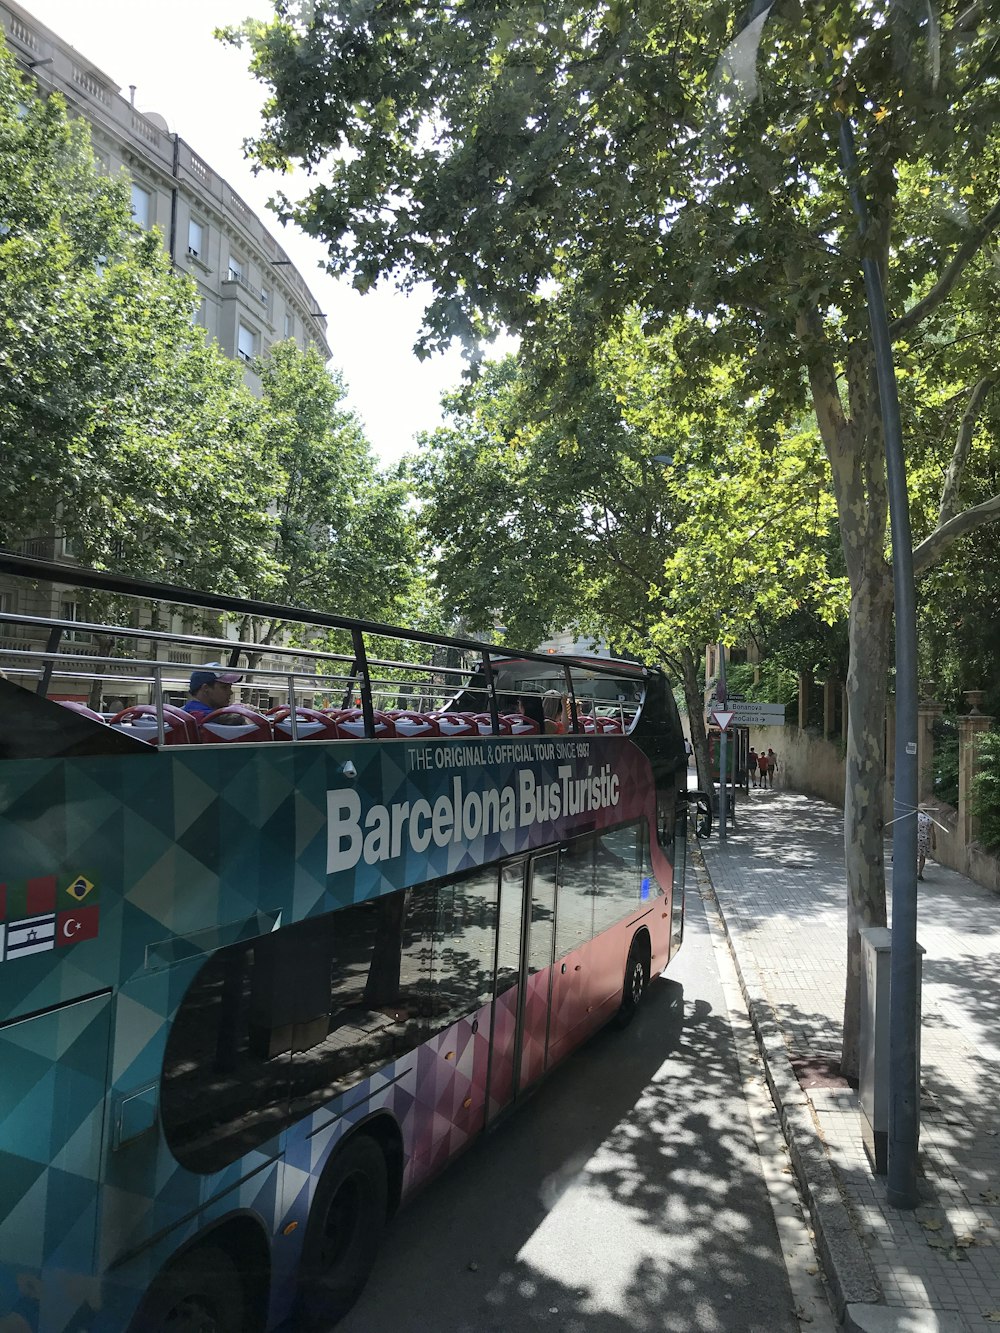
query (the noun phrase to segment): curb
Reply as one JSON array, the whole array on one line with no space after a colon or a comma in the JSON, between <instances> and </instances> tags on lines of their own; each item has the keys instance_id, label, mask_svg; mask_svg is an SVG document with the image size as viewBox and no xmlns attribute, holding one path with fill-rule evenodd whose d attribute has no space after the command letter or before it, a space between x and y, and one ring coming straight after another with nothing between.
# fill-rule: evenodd
<instances>
[{"instance_id":1,"label":"curb","mask_svg":"<svg viewBox=\"0 0 1000 1333\"><path fill-rule=\"evenodd\" d=\"M868 1253L860 1239L820 1138L810 1101L801 1088L792 1069L784 1039L749 949L739 950L739 929L730 925L719 902L710 870L700 848L696 848L694 859L704 874L711 903L720 919L758 1045L770 1093L778 1111L783 1132L814 1231L817 1249L829 1286L835 1317L848 1329L898 1328L896 1324L867 1323L866 1314L884 1311L893 1319L903 1312L885 1307L883 1294Z\"/></svg>"}]
</instances>

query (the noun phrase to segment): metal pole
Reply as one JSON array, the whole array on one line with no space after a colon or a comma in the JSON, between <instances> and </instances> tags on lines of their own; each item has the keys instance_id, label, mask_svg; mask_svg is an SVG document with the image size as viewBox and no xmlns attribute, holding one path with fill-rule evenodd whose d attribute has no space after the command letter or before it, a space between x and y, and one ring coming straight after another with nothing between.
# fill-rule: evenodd
<instances>
[{"instance_id":1,"label":"metal pole","mask_svg":"<svg viewBox=\"0 0 1000 1333\"><path fill-rule=\"evenodd\" d=\"M738 754L740 747L740 738L738 730L734 727L733 736L731 768L732 798L731 802L732 822L735 830L737 826L736 799L737 782Z\"/></svg>"},{"instance_id":2,"label":"metal pole","mask_svg":"<svg viewBox=\"0 0 1000 1333\"><path fill-rule=\"evenodd\" d=\"M890 969L888 1168L887 1199L892 1206L909 1209L918 1205L917 1158L919 1131L919 991L918 984L916 852L917 758L917 686L915 604L911 535L900 417L891 344L878 260L865 255L862 262L880 400L885 447L893 563L896 642L896 723L893 842L893 876ZM847 116L840 119L840 155L863 242L868 224L866 200L859 184L852 128Z\"/></svg>"},{"instance_id":3,"label":"metal pole","mask_svg":"<svg viewBox=\"0 0 1000 1333\"><path fill-rule=\"evenodd\" d=\"M727 758L727 729L720 729L719 774L720 801L719 808L719 845L725 845L727 840L727 823L728 813L727 790L728 779ZM726 682L725 659L725 649L721 640L718 645L719 662L716 695L719 704L724 711L728 696Z\"/></svg>"}]
</instances>

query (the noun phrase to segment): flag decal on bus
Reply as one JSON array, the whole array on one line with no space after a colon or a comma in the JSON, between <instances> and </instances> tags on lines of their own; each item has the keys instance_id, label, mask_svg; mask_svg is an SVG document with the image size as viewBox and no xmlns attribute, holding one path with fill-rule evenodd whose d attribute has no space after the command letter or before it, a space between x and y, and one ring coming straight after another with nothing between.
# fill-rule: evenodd
<instances>
[{"instance_id":1,"label":"flag decal on bus","mask_svg":"<svg viewBox=\"0 0 1000 1333\"><path fill-rule=\"evenodd\" d=\"M9 962L61 946L96 938L99 926L99 907L95 905L57 911L57 877L53 875L0 885L0 962ZM95 888L95 884L81 874L76 877L66 889L66 893L78 901L88 896Z\"/></svg>"},{"instance_id":2,"label":"flag decal on bus","mask_svg":"<svg viewBox=\"0 0 1000 1333\"><path fill-rule=\"evenodd\" d=\"M94 883L87 879L84 875L80 874L76 878L71 884L67 886L66 891L71 897L80 903L95 888Z\"/></svg>"},{"instance_id":3,"label":"flag decal on bus","mask_svg":"<svg viewBox=\"0 0 1000 1333\"><path fill-rule=\"evenodd\" d=\"M11 922L7 924L5 961L52 949L55 941L55 916L53 912L45 915Z\"/></svg>"},{"instance_id":4,"label":"flag decal on bus","mask_svg":"<svg viewBox=\"0 0 1000 1333\"><path fill-rule=\"evenodd\" d=\"M57 921L56 942L57 948L97 937L99 925L99 908L95 906L60 912Z\"/></svg>"}]
</instances>

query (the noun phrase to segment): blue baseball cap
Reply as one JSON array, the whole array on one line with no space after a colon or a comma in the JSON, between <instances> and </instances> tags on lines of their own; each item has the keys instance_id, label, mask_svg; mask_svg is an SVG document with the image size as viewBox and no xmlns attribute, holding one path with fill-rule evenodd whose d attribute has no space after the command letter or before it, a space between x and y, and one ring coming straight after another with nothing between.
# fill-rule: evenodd
<instances>
[{"instance_id":1,"label":"blue baseball cap","mask_svg":"<svg viewBox=\"0 0 1000 1333\"><path fill-rule=\"evenodd\" d=\"M205 668L196 670L191 674L189 686L190 693L194 694L204 687L220 683L232 684L242 680L242 674L230 671L215 670L211 668L221 666L216 663Z\"/></svg>"}]
</instances>

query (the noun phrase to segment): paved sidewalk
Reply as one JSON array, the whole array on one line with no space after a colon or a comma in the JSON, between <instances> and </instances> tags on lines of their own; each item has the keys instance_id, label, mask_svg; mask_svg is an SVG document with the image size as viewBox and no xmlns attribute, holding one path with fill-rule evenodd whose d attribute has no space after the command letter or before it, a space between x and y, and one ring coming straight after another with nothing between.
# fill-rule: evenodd
<instances>
[{"instance_id":1,"label":"paved sidewalk","mask_svg":"<svg viewBox=\"0 0 1000 1333\"><path fill-rule=\"evenodd\" d=\"M836 1312L848 1328L916 1333L942 1329L986 1333L1000 1321L1000 897L929 859L919 891L918 942L924 946L919 1207L901 1211L886 1204L885 1178L873 1175L863 1148L857 1094L822 1069L839 1058L846 957L846 908L841 813L824 802L785 791L753 790L737 804L738 825L721 848L716 831L700 847L743 985L794 1165L806 1194Z\"/></svg>"}]
</instances>

